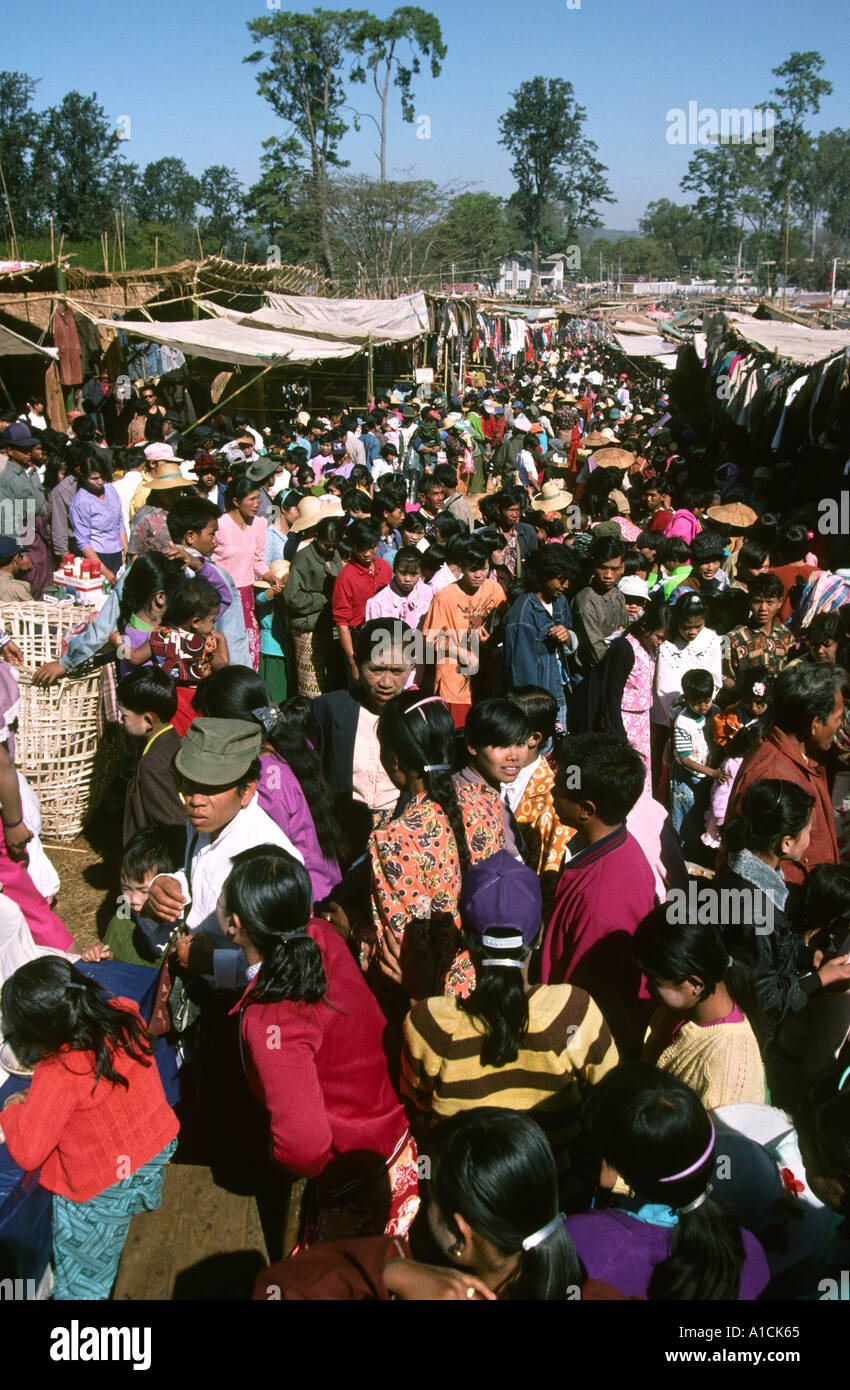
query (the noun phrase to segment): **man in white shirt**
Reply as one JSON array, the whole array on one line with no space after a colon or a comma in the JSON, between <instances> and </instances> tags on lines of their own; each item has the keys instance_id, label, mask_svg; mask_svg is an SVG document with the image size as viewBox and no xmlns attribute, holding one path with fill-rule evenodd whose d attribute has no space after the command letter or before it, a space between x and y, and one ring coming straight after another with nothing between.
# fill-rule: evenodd
<instances>
[{"instance_id":1,"label":"man in white shirt","mask_svg":"<svg viewBox=\"0 0 850 1390\"><path fill-rule=\"evenodd\" d=\"M247 983L245 956L223 933L217 914L218 899L236 854L252 846L271 844L283 849L303 865L303 856L257 802L262 734L259 726L240 720L200 718L192 723L174 760L188 819L185 869L174 875L159 875L152 881L149 899L150 914L167 923L184 919L187 934L177 939L177 953L181 964L192 972L204 975L218 989L238 989Z\"/></svg>"}]
</instances>

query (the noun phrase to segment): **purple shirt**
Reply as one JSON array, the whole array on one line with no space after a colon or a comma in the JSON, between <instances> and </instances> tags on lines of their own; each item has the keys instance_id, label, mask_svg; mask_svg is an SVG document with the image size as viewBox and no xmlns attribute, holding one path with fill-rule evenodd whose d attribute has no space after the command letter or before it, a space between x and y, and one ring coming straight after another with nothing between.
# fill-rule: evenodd
<instances>
[{"instance_id":1,"label":"purple shirt","mask_svg":"<svg viewBox=\"0 0 850 1390\"><path fill-rule=\"evenodd\" d=\"M627 1212L613 1208L568 1216L566 1225L590 1279L606 1280L628 1297L646 1297L654 1267L669 1257L671 1228L640 1221ZM745 1253L738 1301L755 1301L769 1282L770 1275L765 1255L759 1242L750 1232L742 1230Z\"/></svg>"},{"instance_id":2,"label":"purple shirt","mask_svg":"<svg viewBox=\"0 0 850 1390\"><path fill-rule=\"evenodd\" d=\"M319 845L313 820L302 788L288 763L276 754L262 754L261 759L261 774L258 790L259 805L288 837L301 853L312 883L315 902L322 902L340 884L341 876L338 864L324 857Z\"/></svg>"},{"instance_id":3,"label":"purple shirt","mask_svg":"<svg viewBox=\"0 0 850 1390\"><path fill-rule=\"evenodd\" d=\"M75 494L70 505L70 515L78 548L81 552L90 547L98 554L114 555L122 550L121 539L124 529L123 513L119 495L112 483L106 483L103 496L96 496L81 486Z\"/></svg>"}]
</instances>

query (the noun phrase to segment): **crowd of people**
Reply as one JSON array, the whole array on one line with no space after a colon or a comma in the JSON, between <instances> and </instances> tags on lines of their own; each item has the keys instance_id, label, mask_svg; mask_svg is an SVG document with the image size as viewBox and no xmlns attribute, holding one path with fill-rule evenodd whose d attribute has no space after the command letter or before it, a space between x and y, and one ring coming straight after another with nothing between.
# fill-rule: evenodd
<instances>
[{"instance_id":1,"label":"crowd of people","mask_svg":"<svg viewBox=\"0 0 850 1390\"><path fill-rule=\"evenodd\" d=\"M0 504L0 602L41 599L68 554L90 560L105 584L103 607L33 679L46 687L98 662L133 759L124 767L122 840L107 863L120 903L101 940L81 952L88 965L115 960L158 974L151 1018L83 973L40 862L10 749L0 748L3 1059L32 1078L0 1111L7 1152L54 1194L53 1298L109 1298L132 1214L158 1205L167 1163L187 1146L234 1169L278 1219L293 1179L306 1179L294 1252L270 1246L256 1299L744 1300L811 1297L850 1253L842 1222L850 1212L850 715L850 593L834 538L817 533L810 481L792 460L761 457L603 346L566 344L453 397L378 394L363 411L341 405L268 422L224 414L185 432L150 384L128 410L119 444L94 406L54 432L39 401L4 422ZM16 644L5 639L0 676L7 739L14 730ZM179 1101L167 1103L152 1053L164 1037L179 1062ZM30 506L36 525L22 538L16 504Z\"/></svg>"}]
</instances>

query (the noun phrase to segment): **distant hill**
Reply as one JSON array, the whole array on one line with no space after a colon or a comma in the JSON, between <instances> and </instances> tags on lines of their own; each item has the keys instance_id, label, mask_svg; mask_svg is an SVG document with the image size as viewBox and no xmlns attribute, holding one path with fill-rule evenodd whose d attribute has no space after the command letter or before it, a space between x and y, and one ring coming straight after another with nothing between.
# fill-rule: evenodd
<instances>
[{"instance_id":1,"label":"distant hill","mask_svg":"<svg viewBox=\"0 0 850 1390\"><path fill-rule=\"evenodd\" d=\"M639 238L643 235L637 230L626 230L604 229L593 228L585 231L583 235L593 242L599 240L605 240L612 243L622 240L632 238Z\"/></svg>"}]
</instances>

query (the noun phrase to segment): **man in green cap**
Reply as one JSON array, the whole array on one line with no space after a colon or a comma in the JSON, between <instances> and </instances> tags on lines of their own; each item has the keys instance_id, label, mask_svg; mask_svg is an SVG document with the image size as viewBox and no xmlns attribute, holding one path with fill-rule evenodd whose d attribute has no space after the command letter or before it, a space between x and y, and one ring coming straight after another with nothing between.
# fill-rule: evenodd
<instances>
[{"instance_id":1,"label":"man in green cap","mask_svg":"<svg viewBox=\"0 0 850 1390\"><path fill-rule=\"evenodd\" d=\"M223 935L217 913L218 900L235 855L247 848L269 844L280 847L302 864L303 856L271 818L259 806L257 798L262 736L260 725L240 720L201 718L191 724L175 757L179 789L188 817L185 869L178 873L159 875L150 883L149 913L165 922L175 923L183 916L188 934L178 941L177 950L181 964L193 972L210 977L219 989L237 989L247 984L247 965L242 951Z\"/></svg>"}]
</instances>

